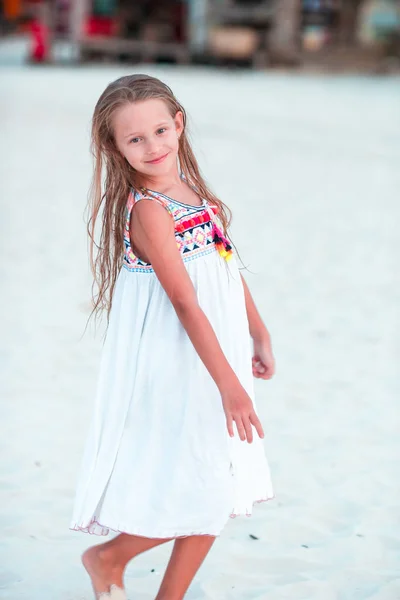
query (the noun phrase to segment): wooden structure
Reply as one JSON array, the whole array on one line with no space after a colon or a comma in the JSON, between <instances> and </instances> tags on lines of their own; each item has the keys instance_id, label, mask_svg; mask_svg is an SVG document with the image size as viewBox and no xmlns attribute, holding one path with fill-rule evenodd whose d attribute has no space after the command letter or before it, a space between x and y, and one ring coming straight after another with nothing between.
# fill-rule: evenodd
<instances>
[{"instance_id":1,"label":"wooden structure","mask_svg":"<svg viewBox=\"0 0 400 600\"><path fill-rule=\"evenodd\" d=\"M255 35L256 40L252 47L252 55L247 57L256 65L265 65L267 55L267 35L272 20L274 0L181 0L169 1L170 5L181 5L181 40L168 40L158 39L155 30L151 33L149 27L140 27L137 36L125 35L123 23L117 35L108 36L102 35L89 35L85 33L83 25L91 13L92 0L71 0L71 37L74 43L77 60L83 60L90 54L97 53L114 58L124 56L146 61L160 57L169 58L179 63L186 63L196 56L212 57L213 53L209 42L210 36L225 36L224 40L228 39L228 45L224 41L225 58L235 57L235 44L243 44L244 27L248 29L248 36ZM226 27L230 31L221 33Z\"/></svg>"},{"instance_id":2,"label":"wooden structure","mask_svg":"<svg viewBox=\"0 0 400 600\"><path fill-rule=\"evenodd\" d=\"M71 38L75 46L76 58L80 60L93 53L98 53L111 58L117 58L121 56L134 57L142 61L152 60L160 56L172 59L179 63L189 62L190 57L189 40L187 39L188 25L184 9L186 4L183 0L169 3L177 7L181 6L182 11L180 27L182 31L182 40L157 38L156 32L157 26L153 26L153 30L143 22L143 27L139 27L138 34L134 36L126 34L123 11L115 16L118 24L118 32L114 35L89 35L84 30L84 24L91 14L92 4L91 0L72 0L71 13Z\"/></svg>"},{"instance_id":3,"label":"wooden structure","mask_svg":"<svg viewBox=\"0 0 400 600\"><path fill-rule=\"evenodd\" d=\"M254 66L259 67L265 66L268 61L268 38L273 18L275 1L273 0L254 0L250 1L242 0L220 0L215 2L210 2L209 13L209 23L218 30L218 28L224 29L229 28L232 38L231 56L235 57L236 54L234 46L235 42L235 28L237 28L237 43L240 43L240 36L243 36L242 40L243 46L251 50L251 55L246 57L251 59ZM248 35L248 43L245 43L244 35L246 30ZM226 56L229 58L229 48ZM251 43L252 38L255 40Z\"/></svg>"},{"instance_id":4,"label":"wooden structure","mask_svg":"<svg viewBox=\"0 0 400 600\"><path fill-rule=\"evenodd\" d=\"M218 0L210 3L210 18L214 21L216 20L221 23L237 24L242 26L247 25L257 27L262 29L269 26L273 15L274 7L274 0L256 0L252 1Z\"/></svg>"}]
</instances>

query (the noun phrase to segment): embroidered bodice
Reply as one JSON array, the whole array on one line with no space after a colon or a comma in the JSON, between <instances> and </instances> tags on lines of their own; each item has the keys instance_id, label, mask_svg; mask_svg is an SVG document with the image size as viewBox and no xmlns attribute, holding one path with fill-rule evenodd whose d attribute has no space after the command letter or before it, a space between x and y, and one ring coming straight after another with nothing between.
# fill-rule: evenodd
<instances>
[{"instance_id":1,"label":"embroidered bodice","mask_svg":"<svg viewBox=\"0 0 400 600\"><path fill-rule=\"evenodd\" d=\"M217 250L223 258L229 260L232 254L232 248L227 238L223 235L221 223L218 218L218 207L210 204L203 198L201 206L193 206L179 202L161 193L142 188L140 191L131 190L126 207L126 212L124 236L124 253L123 266L130 271L153 272L152 266L135 255L132 249L130 241L130 222L131 212L134 204L144 198L151 199L162 205L173 218L175 226L175 236L178 248L185 262Z\"/></svg>"}]
</instances>

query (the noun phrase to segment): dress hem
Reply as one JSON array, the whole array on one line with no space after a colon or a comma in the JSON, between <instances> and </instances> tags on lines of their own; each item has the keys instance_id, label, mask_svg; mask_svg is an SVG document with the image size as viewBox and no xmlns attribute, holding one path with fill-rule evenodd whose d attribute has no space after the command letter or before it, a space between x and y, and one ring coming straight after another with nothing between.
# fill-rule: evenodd
<instances>
[{"instance_id":1,"label":"dress hem","mask_svg":"<svg viewBox=\"0 0 400 600\"><path fill-rule=\"evenodd\" d=\"M248 510L246 507L246 512L240 512L242 511L236 512L235 510L230 514L230 518L235 518L239 516L244 516L251 517L252 515L252 510ZM255 504L259 504L275 499L275 495L273 494L272 496L268 496L264 498L257 500L253 501L252 506L253 508Z\"/></svg>"},{"instance_id":2,"label":"dress hem","mask_svg":"<svg viewBox=\"0 0 400 600\"><path fill-rule=\"evenodd\" d=\"M78 531L92 535L103 536L107 536L110 532L117 533L125 533L131 535L135 535L139 537L144 537L158 539L172 539L180 537L188 537L196 535L209 535L218 538L222 530L215 532L194 531L183 533L174 532L173 534L165 534L165 533L154 535L145 534L125 528L113 527L101 523L94 517L87 525L75 523L68 528L73 531ZM228 517L234 519L239 516L244 516L251 517L253 513L246 508L246 512L236 512L234 508ZM258 504L274 499L275 495L253 501L253 505Z\"/></svg>"},{"instance_id":3,"label":"dress hem","mask_svg":"<svg viewBox=\"0 0 400 600\"><path fill-rule=\"evenodd\" d=\"M219 536L221 532L211 532L193 531L189 533L179 533L175 532L174 534L154 534L150 535L131 530L128 531L127 528L119 529L104 525L93 519L87 526L75 524L74 526L69 527L70 530L84 533L88 533L91 535L95 535L100 537L109 535L109 533L124 533L130 535L136 535L134 536L155 539L173 539L183 537L188 537L196 535L207 535L215 537ZM91 530L93 525L98 526L102 530Z\"/></svg>"}]
</instances>

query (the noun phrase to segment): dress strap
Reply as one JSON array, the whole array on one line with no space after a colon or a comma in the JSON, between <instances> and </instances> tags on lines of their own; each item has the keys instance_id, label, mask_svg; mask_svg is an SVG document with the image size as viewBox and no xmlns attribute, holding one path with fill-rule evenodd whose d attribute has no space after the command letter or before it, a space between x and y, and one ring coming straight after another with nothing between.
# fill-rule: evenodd
<instances>
[{"instance_id":1,"label":"dress strap","mask_svg":"<svg viewBox=\"0 0 400 600\"><path fill-rule=\"evenodd\" d=\"M130 214L134 204L135 204L135 194L133 189L131 188L129 192L127 201L126 206L126 211Z\"/></svg>"},{"instance_id":2,"label":"dress strap","mask_svg":"<svg viewBox=\"0 0 400 600\"><path fill-rule=\"evenodd\" d=\"M168 201L164 198L156 194L151 193L144 188L140 188L138 191L131 187L126 205L125 216L125 234L129 237L131 214L134 205L139 201L143 199L150 199L155 201L165 208L169 214L173 217L172 211Z\"/></svg>"},{"instance_id":3,"label":"dress strap","mask_svg":"<svg viewBox=\"0 0 400 600\"><path fill-rule=\"evenodd\" d=\"M170 205L170 201L164 196L153 191L149 191L147 188L141 187L135 192L134 197L134 203L135 203L143 199L148 199L153 200L162 206L173 216L172 210Z\"/></svg>"}]
</instances>

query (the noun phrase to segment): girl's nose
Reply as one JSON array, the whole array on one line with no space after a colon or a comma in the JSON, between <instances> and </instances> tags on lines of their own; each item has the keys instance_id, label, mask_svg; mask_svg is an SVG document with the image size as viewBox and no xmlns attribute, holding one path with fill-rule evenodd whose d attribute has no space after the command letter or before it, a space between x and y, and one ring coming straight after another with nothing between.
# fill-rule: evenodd
<instances>
[{"instance_id":1,"label":"girl's nose","mask_svg":"<svg viewBox=\"0 0 400 600\"><path fill-rule=\"evenodd\" d=\"M159 145L157 141L158 140L149 140L147 144L147 149L146 147L147 154L152 155L157 154L159 150Z\"/></svg>"}]
</instances>

